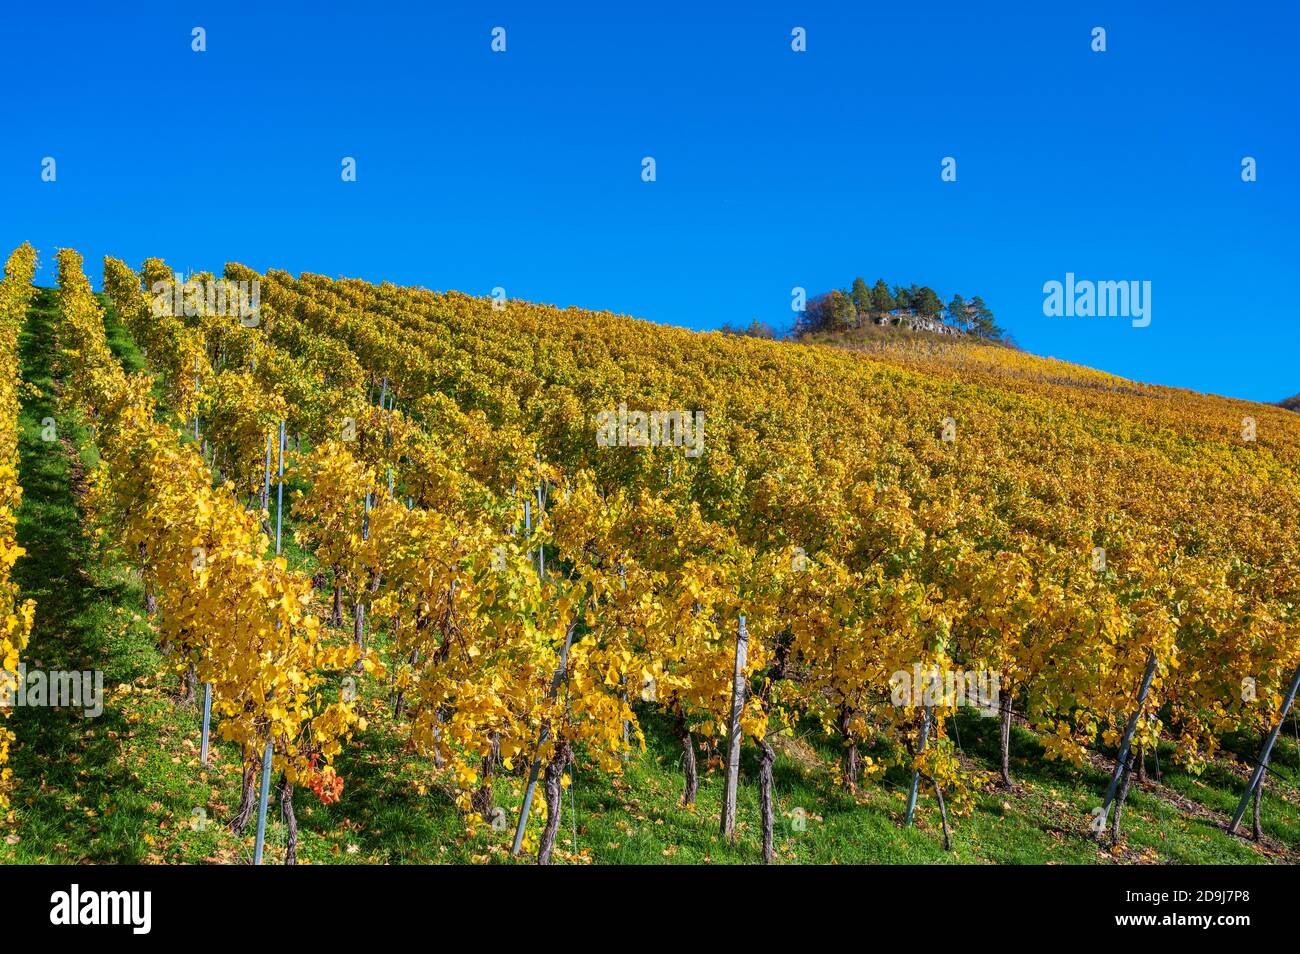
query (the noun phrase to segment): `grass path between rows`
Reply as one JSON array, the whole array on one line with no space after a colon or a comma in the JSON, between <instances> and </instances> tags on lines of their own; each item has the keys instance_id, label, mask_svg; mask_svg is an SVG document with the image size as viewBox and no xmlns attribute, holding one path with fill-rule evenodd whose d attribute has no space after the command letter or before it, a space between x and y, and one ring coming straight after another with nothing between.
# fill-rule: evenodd
<instances>
[{"instance_id":1,"label":"grass path between rows","mask_svg":"<svg viewBox=\"0 0 1300 954\"><path fill-rule=\"evenodd\" d=\"M210 832L196 831L189 823L209 801L213 788L185 762L187 743L193 736L193 711L177 706L162 687L167 676L153 631L141 613L142 594L138 579L127 567L99 552L80 506L85 472L97 462L90 436L57 409L53 361L57 302L53 290L40 290L20 339L25 391L20 418L20 478L24 491L18 526L19 542L28 550L14 570L22 591L37 601L33 635L23 658L30 669L103 672L103 713L93 718L74 708L17 708L12 721L18 740L12 764L20 786L14 799L16 843L0 846L0 861L52 863L139 863L168 860L159 849L178 830L190 835L190 859L217 849ZM120 333L112 342L127 368L139 367L138 356L123 350Z\"/></svg>"}]
</instances>

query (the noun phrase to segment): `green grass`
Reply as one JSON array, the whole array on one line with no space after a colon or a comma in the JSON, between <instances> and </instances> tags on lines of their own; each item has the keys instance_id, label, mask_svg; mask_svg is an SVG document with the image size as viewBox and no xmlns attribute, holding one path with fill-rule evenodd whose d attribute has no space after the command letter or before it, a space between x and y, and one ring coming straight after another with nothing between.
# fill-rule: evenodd
<instances>
[{"instance_id":1,"label":"green grass","mask_svg":"<svg viewBox=\"0 0 1300 954\"><path fill-rule=\"evenodd\" d=\"M197 778L178 771L168 754L178 733L188 732L192 718L148 685L162 665L152 631L140 614L140 585L122 565L101 559L86 531L74 489L95 457L84 430L56 410L50 364L54 318L54 295L41 291L19 343L28 390L20 417L20 479L25 491L18 522L19 542L28 550L14 571L24 594L36 600L35 625L24 660L31 669L102 670L106 697L103 715L89 720L75 709L17 708L11 724L18 737L11 764L21 784L14 798L17 843L4 846L0 860L26 862L139 862L151 853L144 836L156 831L161 821L205 803L207 796ZM56 420L57 440L43 440L43 421Z\"/></svg>"},{"instance_id":2,"label":"green grass","mask_svg":"<svg viewBox=\"0 0 1300 954\"><path fill-rule=\"evenodd\" d=\"M15 570L23 591L37 601L35 631L24 658L32 668L103 669L106 694L104 714L92 720L70 710L18 708L10 722L18 737L11 762L19 782L0 862L246 863L252 858L252 831L238 839L220 824L238 803L239 757L218 742L206 772L198 761L199 712L176 701L177 677L157 648L136 574L116 556L99 548L78 503L82 472L96 463L87 432L56 409L50 357L54 318L52 292L41 292L21 341L25 377L32 387L22 408L20 541L28 551ZM1013 748L1013 791L993 787L998 724L967 710L956 723L967 767L990 773L969 814L953 819L953 851L943 851L935 799L923 788L915 828L902 828L907 775L899 768L864 782L856 799L837 785L837 744L812 727L778 742L776 847L779 863L1070 864L1125 862L1252 863L1280 860L1146 789L1135 788L1125 814L1123 847L1114 855L1086 836L1086 823L1107 781L1104 770L1049 762L1033 737L1017 728ZM506 863L511 831L467 830L448 785L433 765L410 750L403 725L393 724L386 683L367 678L359 689L368 727L347 746L337 765L347 784L340 802L322 806L308 791L297 794L301 862L308 863ZM612 864L753 863L761 859L754 751L743 753L737 838L732 845L717 833L722 774L700 755L701 783L695 810L681 807L680 748L661 715L641 707L647 749L631 756L622 775L601 774L580 757L575 783L566 794L556 861ZM1285 740L1275 754L1264 814L1265 834L1295 849L1300 843L1300 811L1293 786L1300 784L1300 749ZM1198 778L1173 767L1165 751L1163 781L1174 793L1220 813L1232 811L1242 778L1219 761ZM141 354L110 312L108 330L113 351L128 370L144 368ZM519 773L497 781L498 800L513 821L524 783ZM279 863L285 831L273 805L268 830L267 862ZM286 552L294 564L310 569L314 560L286 537ZM60 441L42 440L42 420L56 420ZM1228 740L1234 751L1251 754L1259 740ZM372 651L389 656L386 633L372 636ZM209 824L192 826L201 811Z\"/></svg>"}]
</instances>

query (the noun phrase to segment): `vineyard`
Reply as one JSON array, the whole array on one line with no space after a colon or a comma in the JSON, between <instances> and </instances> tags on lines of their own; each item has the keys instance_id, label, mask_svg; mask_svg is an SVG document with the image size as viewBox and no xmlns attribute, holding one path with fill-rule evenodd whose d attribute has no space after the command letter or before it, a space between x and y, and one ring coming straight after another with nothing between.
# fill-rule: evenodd
<instances>
[{"instance_id":1,"label":"vineyard","mask_svg":"<svg viewBox=\"0 0 1300 954\"><path fill-rule=\"evenodd\" d=\"M1300 723L1292 706L1300 676L1300 417L1283 409L1139 383L969 338L877 337L835 346L686 331L613 314L240 266L181 278L159 258L133 268L109 257L96 295L75 250L57 252L58 289L32 289L37 253L26 244L11 255L0 291L0 669L103 669L104 716L16 706L0 709L0 861L377 862L1300 861Z\"/></svg>"}]
</instances>

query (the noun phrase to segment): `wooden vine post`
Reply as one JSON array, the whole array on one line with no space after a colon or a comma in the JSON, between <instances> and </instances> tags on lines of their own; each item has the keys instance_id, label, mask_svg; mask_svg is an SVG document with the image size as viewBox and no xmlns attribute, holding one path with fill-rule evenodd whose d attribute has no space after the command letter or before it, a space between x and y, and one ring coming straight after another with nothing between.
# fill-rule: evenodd
<instances>
[{"instance_id":1,"label":"wooden vine post","mask_svg":"<svg viewBox=\"0 0 1300 954\"><path fill-rule=\"evenodd\" d=\"M1277 720L1265 742L1251 778L1227 829L1229 833L1235 834L1252 796L1260 786L1273 748L1280 733L1281 728L1300 688L1300 666L1298 666L1293 676L1285 699Z\"/></svg>"},{"instance_id":2,"label":"wooden vine post","mask_svg":"<svg viewBox=\"0 0 1300 954\"><path fill-rule=\"evenodd\" d=\"M738 625L733 676L732 699L729 728L726 772L720 828L723 836L734 841L736 817L736 804L742 731L742 718L746 692L744 673L747 659L748 639L745 615L740 615Z\"/></svg>"},{"instance_id":3,"label":"wooden vine post","mask_svg":"<svg viewBox=\"0 0 1300 954\"><path fill-rule=\"evenodd\" d=\"M1132 769L1130 754L1133 737L1147 697L1155 672L1157 660L1154 651L1150 656L1139 691L1136 704L1128 722L1115 765L1101 808L1100 823L1097 833L1104 832L1111 805L1115 800L1117 790L1121 791L1113 827L1113 839L1118 840L1119 824L1119 812L1127 795ZM1120 789L1121 779L1124 784Z\"/></svg>"}]
</instances>

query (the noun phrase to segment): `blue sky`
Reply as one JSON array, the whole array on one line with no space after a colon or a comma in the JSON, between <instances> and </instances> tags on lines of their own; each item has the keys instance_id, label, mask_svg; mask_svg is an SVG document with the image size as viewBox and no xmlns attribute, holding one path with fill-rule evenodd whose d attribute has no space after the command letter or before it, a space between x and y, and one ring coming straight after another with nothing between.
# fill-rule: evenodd
<instances>
[{"instance_id":1,"label":"blue sky","mask_svg":"<svg viewBox=\"0 0 1300 954\"><path fill-rule=\"evenodd\" d=\"M1293 57L1300 19L1293 3L1038 3L835 4L745 3L732 15L704 4L315 4L290 7L131 3L126 14L77 3L11 6L0 41L5 108L0 146L0 245L30 240L42 250L45 284L56 246L85 252L94 275L105 252L134 263L158 254L180 269L218 269L225 262L415 284L604 309L701 329L758 319L789 324L792 286L814 293L865 276L983 297L1024 348L1143 380L1269 402L1300 392L1298 76ZM1045 318L1042 285L1069 272L1082 278L1152 282L1152 325L1135 330L1125 318ZM341 157L356 157L357 182L340 181ZM1241 182L1242 157L1258 160L1258 182ZM506 27L507 52L490 51L492 27ZM191 51L192 27L207 29L207 53ZM657 182L641 181L641 157L656 158ZM807 28L807 52L790 50L793 27ZM941 182L941 160L957 159L957 182ZM57 159L57 181L40 181L44 156ZM1106 28L1107 52L1090 50L1094 26Z\"/></svg>"}]
</instances>

